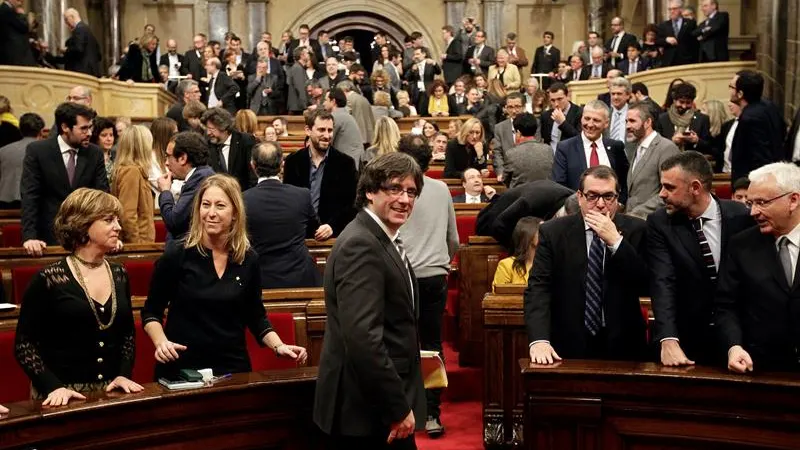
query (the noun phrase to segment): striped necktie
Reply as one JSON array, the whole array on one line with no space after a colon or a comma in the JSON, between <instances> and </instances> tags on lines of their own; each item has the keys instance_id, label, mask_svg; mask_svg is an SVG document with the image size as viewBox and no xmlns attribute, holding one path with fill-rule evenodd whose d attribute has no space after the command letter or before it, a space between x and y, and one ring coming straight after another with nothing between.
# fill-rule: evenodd
<instances>
[{"instance_id":1,"label":"striped necktie","mask_svg":"<svg viewBox=\"0 0 800 450\"><path fill-rule=\"evenodd\" d=\"M593 239L589 250L586 280L586 295L584 325L593 337L601 329L602 319L603 279L605 245L601 238L592 230Z\"/></svg>"},{"instance_id":2,"label":"striped necktie","mask_svg":"<svg viewBox=\"0 0 800 450\"><path fill-rule=\"evenodd\" d=\"M716 284L717 276L717 270L711 249L707 239L702 229L703 218L701 217L692 220L692 225L695 232L700 246L706 273L711 282Z\"/></svg>"},{"instance_id":3,"label":"striped necktie","mask_svg":"<svg viewBox=\"0 0 800 450\"><path fill-rule=\"evenodd\" d=\"M394 244L400 256L400 258L404 265L407 265L407 255L405 250L403 246L403 242L398 234L394 241Z\"/></svg>"}]
</instances>

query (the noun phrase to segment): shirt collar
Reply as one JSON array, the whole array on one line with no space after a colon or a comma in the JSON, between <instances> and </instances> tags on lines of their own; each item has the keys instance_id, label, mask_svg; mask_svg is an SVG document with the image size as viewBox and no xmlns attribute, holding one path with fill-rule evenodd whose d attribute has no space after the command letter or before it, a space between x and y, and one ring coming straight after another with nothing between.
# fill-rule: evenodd
<instances>
[{"instance_id":1,"label":"shirt collar","mask_svg":"<svg viewBox=\"0 0 800 450\"><path fill-rule=\"evenodd\" d=\"M259 184L264 181L269 180L274 180L281 181L279 176L275 175L277 176L259 177L257 180L257 184Z\"/></svg>"},{"instance_id":2,"label":"shirt collar","mask_svg":"<svg viewBox=\"0 0 800 450\"><path fill-rule=\"evenodd\" d=\"M798 224L794 229L784 236L786 236L790 242L796 246L796 247L800 247L800 224ZM777 239L776 242L777 244Z\"/></svg>"},{"instance_id":3,"label":"shirt collar","mask_svg":"<svg viewBox=\"0 0 800 450\"><path fill-rule=\"evenodd\" d=\"M326 162L328 156L330 151L330 149L324 153L322 160L320 163L321 166L322 164L322 163ZM309 158L313 160L313 151L309 145L308 151L309 153Z\"/></svg>"},{"instance_id":4,"label":"shirt collar","mask_svg":"<svg viewBox=\"0 0 800 450\"><path fill-rule=\"evenodd\" d=\"M385 233L388 238L394 244L395 241L399 233L395 232L393 236L389 230L380 218L372 211L368 207L364 207L364 211L366 211L369 216L376 222Z\"/></svg>"},{"instance_id":5,"label":"shirt collar","mask_svg":"<svg viewBox=\"0 0 800 450\"><path fill-rule=\"evenodd\" d=\"M628 103L624 104L624 105L622 109L616 109L616 108L612 106L611 109L612 109L612 113L617 114L621 113L623 114L627 113L627 111L629 107Z\"/></svg>"},{"instance_id":6,"label":"shirt collar","mask_svg":"<svg viewBox=\"0 0 800 450\"><path fill-rule=\"evenodd\" d=\"M196 170L196 167L192 167L185 177L184 182L189 180L193 174Z\"/></svg>"},{"instance_id":7,"label":"shirt collar","mask_svg":"<svg viewBox=\"0 0 800 450\"><path fill-rule=\"evenodd\" d=\"M232 138L232 134L229 134L228 138L224 141L223 145L226 146L230 147Z\"/></svg>"},{"instance_id":8,"label":"shirt collar","mask_svg":"<svg viewBox=\"0 0 800 450\"><path fill-rule=\"evenodd\" d=\"M715 220L719 218L719 207L716 200L712 196L708 206L706 210L698 217L704 220Z\"/></svg>"},{"instance_id":9,"label":"shirt collar","mask_svg":"<svg viewBox=\"0 0 800 450\"><path fill-rule=\"evenodd\" d=\"M625 31L623 30L621 31L614 36L621 38L625 35Z\"/></svg>"},{"instance_id":10,"label":"shirt collar","mask_svg":"<svg viewBox=\"0 0 800 450\"><path fill-rule=\"evenodd\" d=\"M581 138L584 148L591 146L592 141L588 139L588 137L584 134L586 133L581 132ZM604 148L602 136L595 141L597 144L598 148Z\"/></svg>"},{"instance_id":11,"label":"shirt collar","mask_svg":"<svg viewBox=\"0 0 800 450\"><path fill-rule=\"evenodd\" d=\"M644 138L641 143L640 146L641 147L649 148L652 143L652 142L658 134L656 131L652 131L649 135Z\"/></svg>"},{"instance_id":12,"label":"shirt collar","mask_svg":"<svg viewBox=\"0 0 800 450\"><path fill-rule=\"evenodd\" d=\"M63 137L60 135L58 135L57 139L59 146L60 152L63 154L68 152L71 150L76 150L76 153L78 149L72 147L64 141Z\"/></svg>"}]
</instances>

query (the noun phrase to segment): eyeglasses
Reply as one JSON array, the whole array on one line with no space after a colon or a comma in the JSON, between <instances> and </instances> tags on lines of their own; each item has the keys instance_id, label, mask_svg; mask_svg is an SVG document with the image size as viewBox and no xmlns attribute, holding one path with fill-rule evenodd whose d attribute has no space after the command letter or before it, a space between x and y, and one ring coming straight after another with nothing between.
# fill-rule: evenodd
<instances>
[{"instance_id":1,"label":"eyeglasses","mask_svg":"<svg viewBox=\"0 0 800 450\"><path fill-rule=\"evenodd\" d=\"M394 197L398 197L405 193L408 197L408 198L412 200L416 198L418 194L417 189L413 188L405 189L397 185L385 187L380 188Z\"/></svg>"},{"instance_id":2,"label":"eyeglasses","mask_svg":"<svg viewBox=\"0 0 800 450\"><path fill-rule=\"evenodd\" d=\"M584 198L590 203L596 203L599 199L603 199L605 203L609 203L614 201L618 198L618 194L611 192L603 194L598 194L589 192L589 193L585 192L581 192Z\"/></svg>"},{"instance_id":3,"label":"eyeglasses","mask_svg":"<svg viewBox=\"0 0 800 450\"><path fill-rule=\"evenodd\" d=\"M767 200L758 200L760 199L753 200L749 200L745 202L746 206L751 209L755 207L761 209L767 206L773 202L779 199L788 195L792 194L794 192L789 191Z\"/></svg>"},{"instance_id":4,"label":"eyeglasses","mask_svg":"<svg viewBox=\"0 0 800 450\"><path fill-rule=\"evenodd\" d=\"M87 96L72 96L68 95L67 97L66 95L66 101L71 102L75 102L90 98Z\"/></svg>"}]
</instances>

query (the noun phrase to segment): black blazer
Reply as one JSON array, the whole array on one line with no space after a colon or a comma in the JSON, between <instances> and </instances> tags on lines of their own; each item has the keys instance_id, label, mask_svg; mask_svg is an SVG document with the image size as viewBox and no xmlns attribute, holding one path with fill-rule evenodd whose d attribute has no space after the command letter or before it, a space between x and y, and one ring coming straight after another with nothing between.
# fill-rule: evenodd
<instances>
[{"instance_id":1,"label":"black blazer","mask_svg":"<svg viewBox=\"0 0 800 450\"><path fill-rule=\"evenodd\" d=\"M693 34L698 25L694 20L683 19L681 28L678 36L675 36L671 19L658 24L656 44L664 48L664 51L661 59L662 63L662 67L696 63L698 62L698 42L696 38ZM675 46L671 45L666 42L666 37L676 37L678 42Z\"/></svg>"},{"instance_id":2,"label":"black blazer","mask_svg":"<svg viewBox=\"0 0 800 450\"><path fill-rule=\"evenodd\" d=\"M200 52L200 56L198 56L195 49L190 49L185 53L184 58L185 64L181 67L185 68L187 74L191 74L193 79L199 82L201 78L203 78L207 76L202 59L202 51Z\"/></svg>"},{"instance_id":3,"label":"black blazer","mask_svg":"<svg viewBox=\"0 0 800 450\"><path fill-rule=\"evenodd\" d=\"M554 216L557 211L563 206L566 200L574 191L550 180L538 180L529 182L495 195L487 206L479 212L476 222L476 234L482 236L492 236L509 250L513 250L512 246L511 235L519 219L528 216L538 217L546 220Z\"/></svg>"},{"instance_id":4,"label":"black blazer","mask_svg":"<svg viewBox=\"0 0 800 450\"><path fill-rule=\"evenodd\" d=\"M784 121L773 104L766 101L759 101L747 105L741 112L738 125L732 143L730 155L731 165L731 181L733 182L741 177L747 176L749 172L769 163L780 161L786 159L784 144L786 130Z\"/></svg>"},{"instance_id":5,"label":"black blazer","mask_svg":"<svg viewBox=\"0 0 800 450\"><path fill-rule=\"evenodd\" d=\"M629 59L626 58L618 63L617 68L622 71L624 76L628 76L631 75L629 71L631 67L631 63ZM645 71L650 68L650 63L649 59L640 56L638 61L637 68L637 73Z\"/></svg>"},{"instance_id":6,"label":"black blazer","mask_svg":"<svg viewBox=\"0 0 800 450\"><path fill-rule=\"evenodd\" d=\"M183 116L183 110L185 105L181 100L171 106L169 110L167 111L166 116L176 121L178 128L178 132L188 131L192 130L187 120Z\"/></svg>"},{"instance_id":7,"label":"black blazer","mask_svg":"<svg viewBox=\"0 0 800 450\"><path fill-rule=\"evenodd\" d=\"M715 323L719 330L723 345L719 350L724 355L732 345L741 345L752 357L754 370L798 371L799 366L797 349L800 345L800 301L800 275L795 274L793 287L788 285L778 256L774 236L761 233L758 227L752 227L731 238L725 267L720 271L715 299Z\"/></svg>"},{"instance_id":8,"label":"black blazer","mask_svg":"<svg viewBox=\"0 0 800 450\"><path fill-rule=\"evenodd\" d=\"M465 193L461 193L454 196L453 197L453 203L466 203L466 195ZM481 203L487 203L491 200L482 192L480 196Z\"/></svg>"},{"instance_id":9,"label":"black blazer","mask_svg":"<svg viewBox=\"0 0 800 450\"><path fill-rule=\"evenodd\" d=\"M460 39L454 38L446 50L446 56L442 63L442 67L445 81L448 85L452 85L458 77L462 75L464 58L463 47Z\"/></svg>"},{"instance_id":10,"label":"black blazer","mask_svg":"<svg viewBox=\"0 0 800 450\"><path fill-rule=\"evenodd\" d=\"M239 85L226 74L224 70L220 70L216 75L218 78L214 84L214 91L216 96L222 103L222 107L227 110L232 114L235 115L237 111L236 98L236 94L239 93ZM206 96L206 100L210 95L211 81L209 78L209 83L205 84Z\"/></svg>"},{"instance_id":11,"label":"black blazer","mask_svg":"<svg viewBox=\"0 0 800 450\"><path fill-rule=\"evenodd\" d=\"M22 240L38 239L55 246L57 242L53 229L53 222L61 204L73 190L83 187L109 191L109 187L103 154L98 146L91 144L84 148L79 149L77 155L74 186L70 186L66 167L58 144L57 135L46 140L33 142L27 147L23 164L23 172L21 184L21 214Z\"/></svg>"},{"instance_id":12,"label":"black blazer","mask_svg":"<svg viewBox=\"0 0 800 450\"><path fill-rule=\"evenodd\" d=\"M655 321L652 341L657 345L666 337L679 338L681 346L688 358L702 364L721 363L720 356L725 354L718 351L717 336L713 326L713 298L717 287L705 274L705 265L697 236L686 214L669 214L662 206L647 218L648 229L647 240L650 275L650 289ZM726 262L728 253L728 242L731 237L755 224L746 207L740 203L713 198L720 208L721 216L721 246L719 266L721 271Z\"/></svg>"},{"instance_id":13,"label":"black blazer","mask_svg":"<svg viewBox=\"0 0 800 450\"><path fill-rule=\"evenodd\" d=\"M187 75L186 59L184 55L177 54L179 65L178 70L181 75ZM169 59L169 55L170 54L166 53L161 55L161 57L159 61L159 65L164 65L169 67L170 64Z\"/></svg>"},{"instance_id":14,"label":"black blazer","mask_svg":"<svg viewBox=\"0 0 800 450\"><path fill-rule=\"evenodd\" d=\"M485 44L478 58L480 61L479 65L481 73L488 74L489 67L493 64L495 64L495 49ZM476 46L470 46L464 54L463 65L463 73L468 74L472 74L471 64L467 61L473 57Z\"/></svg>"},{"instance_id":15,"label":"black blazer","mask_svg":"<svg viewBox=\"0 0 800 450\"><path fill-rule=\"evenodd\" d=\"M561 358L587 358L587 333L584 323L585 295L585 282L588 260L584 220L581 214L549 220L540 226L539 242L524 299L524 314L529 342L548 340ZM606 334L605 347L610 360L641 360L646 350L646 329L638 298L647 293L646 238L646 225L644 220L616 213L614 221L623 238L618 250L612 255L610 250L606 250L603 290L603 306Z\"/></svg>"},{"instance_id":16,"label":"black blazer","mask_svg":"<svg viewBox=\"0 0 800 450\"><path fill-rule=\"evenodd\" d=\"M562 141L580 134L581 126L582 107L570 102L570 107L567 112L566 119L559 127L561 131L560 141ZM541 114L541 136L544 143L549 144L551 143L552 128L554 124L552 117L552 109L548 109Z\"/></svg>"},{"instance_id":17,"label":"black blazer","mask_svg":"<svg viewBox=\"0 0 800 450\"><path fill-rule=\"evenodd\" d=\"M569 139L560 141L557 146L552 169L552 180L574 190L578 189L581 175L587 168L585 153L581 134ZM620 184L619 202L623 204L627 203L627 177L629 165L623 142L603 138L602 141L612 167L616 173Z\"/></svg>"},{"instance_id":18,"label":"black blazer","mask_svg":"<svg viewBox=\"0 0 800 450\"><path fill-rule=\"evenodd\" d=\"M290 64L294 63L293 55L296 48L300 46L300 39L293 39L289 45L289 49L287 61ZM320 45L317 39L308 38L309 44L314 55L318 62L321 52Z\"/></svg>"},{"instance_id":19,"label":"black blazer","mask_svg":"<svg viewBox=\"0 0 800 450\"><path fill-rule=\"evenodd\" d=\"M580 70L579 77L578 81L589 80L591 76L591 66L583 66ZM574 80L574 70L570 69L566 72L566 75L559 79L563 82L568 83ZM605 67L604 69L607 74L607 70Z\"/></svg>"},{"instance_id":20,"label":"black blazer","mask_svg":"<svg viewBox=\"0 0 800 450\"><path fill-rule=\"evenodd\" d=\"M623 35L617 48L617 53L623 55L616 60L616 66L618 69L621 62L627 59L626 55L628 47L631 45L637 44L637 39L635 35L625 32ZM613 36L605 42L604 48L606 53L609 53L613 51L612 45L614 42L615 36ZM610 55L606 57L606 61L611 64L612 59Z\"/></svg>"},{"instance_id":21,"label":"black blazer","mask_svg":"<svg viewBox=\"0 0 800 450\"><path fill-rule=\"evenodd\" d=\"M322 286L322 278L305 244L307 230L315 231L319 226L317 216L313 209L308 189L284 184L277 180L265 180L243 193L249 239L259 257L262 289L281 288L314 287Z\"/></svg>"},{"instance_id":22,"label":"black blazer","mask_svg":"<svg viewBox=\"0 0 800 450\"><path fill-rule=\"evenodd\" d=\"M422 81L424 82L425 92L420 91L417 84L420 79L418 70L407 70L404 74L404 79L408 81L409 85L409 90L411 94L411 99L413 102L417 102L422 94L426 93L429 89L434 80L435 75L441 74L442 70L439 64L430 64L426 63L425 66L424 75Z\"/></svg>"},{"instance_id":23,"label":"black blazer","mask_svg":"<svg viewBox=\"0 0 800 450\"><path fill-rule=\"evenodd\" d=\"M227 164L227 171L223 171L220 161L220 152L223 144L216 145L209 143L209 166L217 173L226 173L236 178L243 192L256 184L256 178L250 166L252 154L252 149L257 142L254 136L234 130L231 131L231 141Z\"/></svg>"},{"instance_id":24,"label":"black blazer","mask_svg":"<svg viewBox=\"0 0 800 450\"><path fill-rule=\"evenodd\" d=\"M463 172L469 168L473 168L481 170L487 167L489 144L485 143L483 148L484 154L480 159L472 146L465 144L461 144L455 139L450 139L447 144L445 156L444 178L460 178Z\"/></svg>"},{"instance_id":25,"label":"black blazer","mask_svg":"<svg viewBox=\"0 0 800 450\"><path fill-rule=\"evenodd\" d=\"M138 43L132 43L129 47L128 52L118 72L118 77L120 81L132 80L135 82L143 82L142 75L142 66L144 62L144 55ZM153 76L152 82L160 82L161 78L158 70L158 66L155 51L149 55L150 68Z\"/></svg>"},{"instance_id":26,"label":"black blazer","mask_svg":"<svg viewBox=\"0 0 800 450\"><path fill-rule=\"evenodd\" d=\"M698 141L696 144L686 143L683 150L694 150L706 154L713 154L711 147L710 118L698 110L694 114L690 122L689 129L695 132L698 136ZM675 127L671 121L668 112L664 112L659 116L655 126L656 131L664 137L671 140L675 132Z\"/></svg>"},{"instance_id":27,"label":"black blazer","mask_svg":"<svg viewBox=\"0 0 800 450\"><path fill-rule=\"evenodd\" d=\"M320 198L317 212L321 224L329 224L333 231L333 237L338 236L355 215L354 206L358 176L353 159L331 147L329 148L321 183ZM284 166L284 183L310 189L310 172L311 164L310 149L307 147L295 152L286 158ZM313 237L314 231L309 229L306 237Z\"/></svg>"},{"instance_id":28,"label":"black blazer","mask_svg":"<svg viewBox=\"0 0 800 450\"><path fill-rule=\"evenodd\" d=\"M414 273L407 261L403 261L387 235L367 212L361 211L337 239L326 264L324 283L327 318L323 347L321 352L313 414L314 421L326 435L371 436L385 440L391 424L400 421L412 410L415 417L425 418L425 394L421 375L417 324L419 308L419 291ZM417 421L417 429L424 427L424 419Z\"/></svg>"},{"instance_id":29,"label":"black blazer","mask_svg":"<svg viewBox=\"0 0 800 450\"><path fill-rule=\"evenodd\" d=\"M101 62L102 58L100 46L98 42L91 32L90 28L82 20L76 26L72 33L72 35L66 42L66 51L64 55L64 69L97 77L101 77Z\"/></svg>"},{"instance_id":30,"label":"black blazer","mask_svg":"<svg viewBox=\"0 0 800 450\"><path fill-rule=\"evenodd\" d=\"M712 19L708 19L697 26L693 33L693 36L702 38L699 43L699 54L700 62L717 62L729 60L728 42L729 36L729 15L727 12L717 11Z\"/></svg>"},{"instance_id":31,"label":"black blazer","mask_svg":"<svg viewBox=\"0 0 800 450\"><path fill-rule=\"evenodd\" d=\"M448 107L450 112L450 116L458 116L466 114L466 110L467 104L466 94L464 93L461 104L457 103L456 95L451 93L448 97Z\"/></svg>"},{"instance_id":32,"label":"black blazer","mask_svg":"<svg viewBox=\"0 0 800 450\"><path fill-rule=\"evenodd\" d=\"M7 2L3 1L0 5L0 43L0 65L10 65L33 66L37 66L29 41L29 29L26 15L18 14Z\"/></svg>"},{"instance_id":33,"label":"black blazer","mask_svg":"<svg viewBox=\"0 0 800 450\"><path fill-rule=\"evenodd\" d=\"M540 46L535 51L534 57L531 68L531 73L535 74L538 73L550 73L556 70L561 59L560 50L554 46L551 46L549 54L545 52L545 46ZM544 78L545 82L550 79Z\"/></svg>"}]
</instances>

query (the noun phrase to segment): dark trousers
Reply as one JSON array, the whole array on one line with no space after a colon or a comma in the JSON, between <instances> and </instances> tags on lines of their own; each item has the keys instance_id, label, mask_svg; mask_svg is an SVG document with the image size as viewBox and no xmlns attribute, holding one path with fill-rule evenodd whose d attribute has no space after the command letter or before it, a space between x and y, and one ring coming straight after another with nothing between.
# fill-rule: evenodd
<instances>
[{"instance_id":1,"label":"dark trousers","mask_svg":"<svg viewBox=\"0 0 800 450\"><path fill-rule=\"evenodd\" d=\"M385 436L353 437L355 436L330 436L325 448L328 450L378 450L382 449L399 450L416 450L417 448L415 441L414 434L405 439L399 440L394 440L391 444L387 444L388 430Z\"/></svg>"},{"instance_id":2,"label":"dark trousers","mask_svg":"<svg viewBox=\"0 0 800 450\"><path fill-rule=\"evenodd\" d=\"M417 279L420 297L419 326L419 334L421 349L426 350L438 351L443 360L444 356L442 349L442 322L447 296L447 280L446 275L442 275ZM436 418L440 417L441 389L426 389L427 414ZM420 421L425 418L415 418Z\"/></svg>"},{"instance_id":3,"label":"dark trousers","mask_svg":"<svg viewBox=\"0 0 800 450\"><path fill-rule=\"evenodd\" d=\"M0 201L0 209L4 210L15 209L20 209L21 207L21 201L4 202Z\"/></svg>"}]
</instances>

